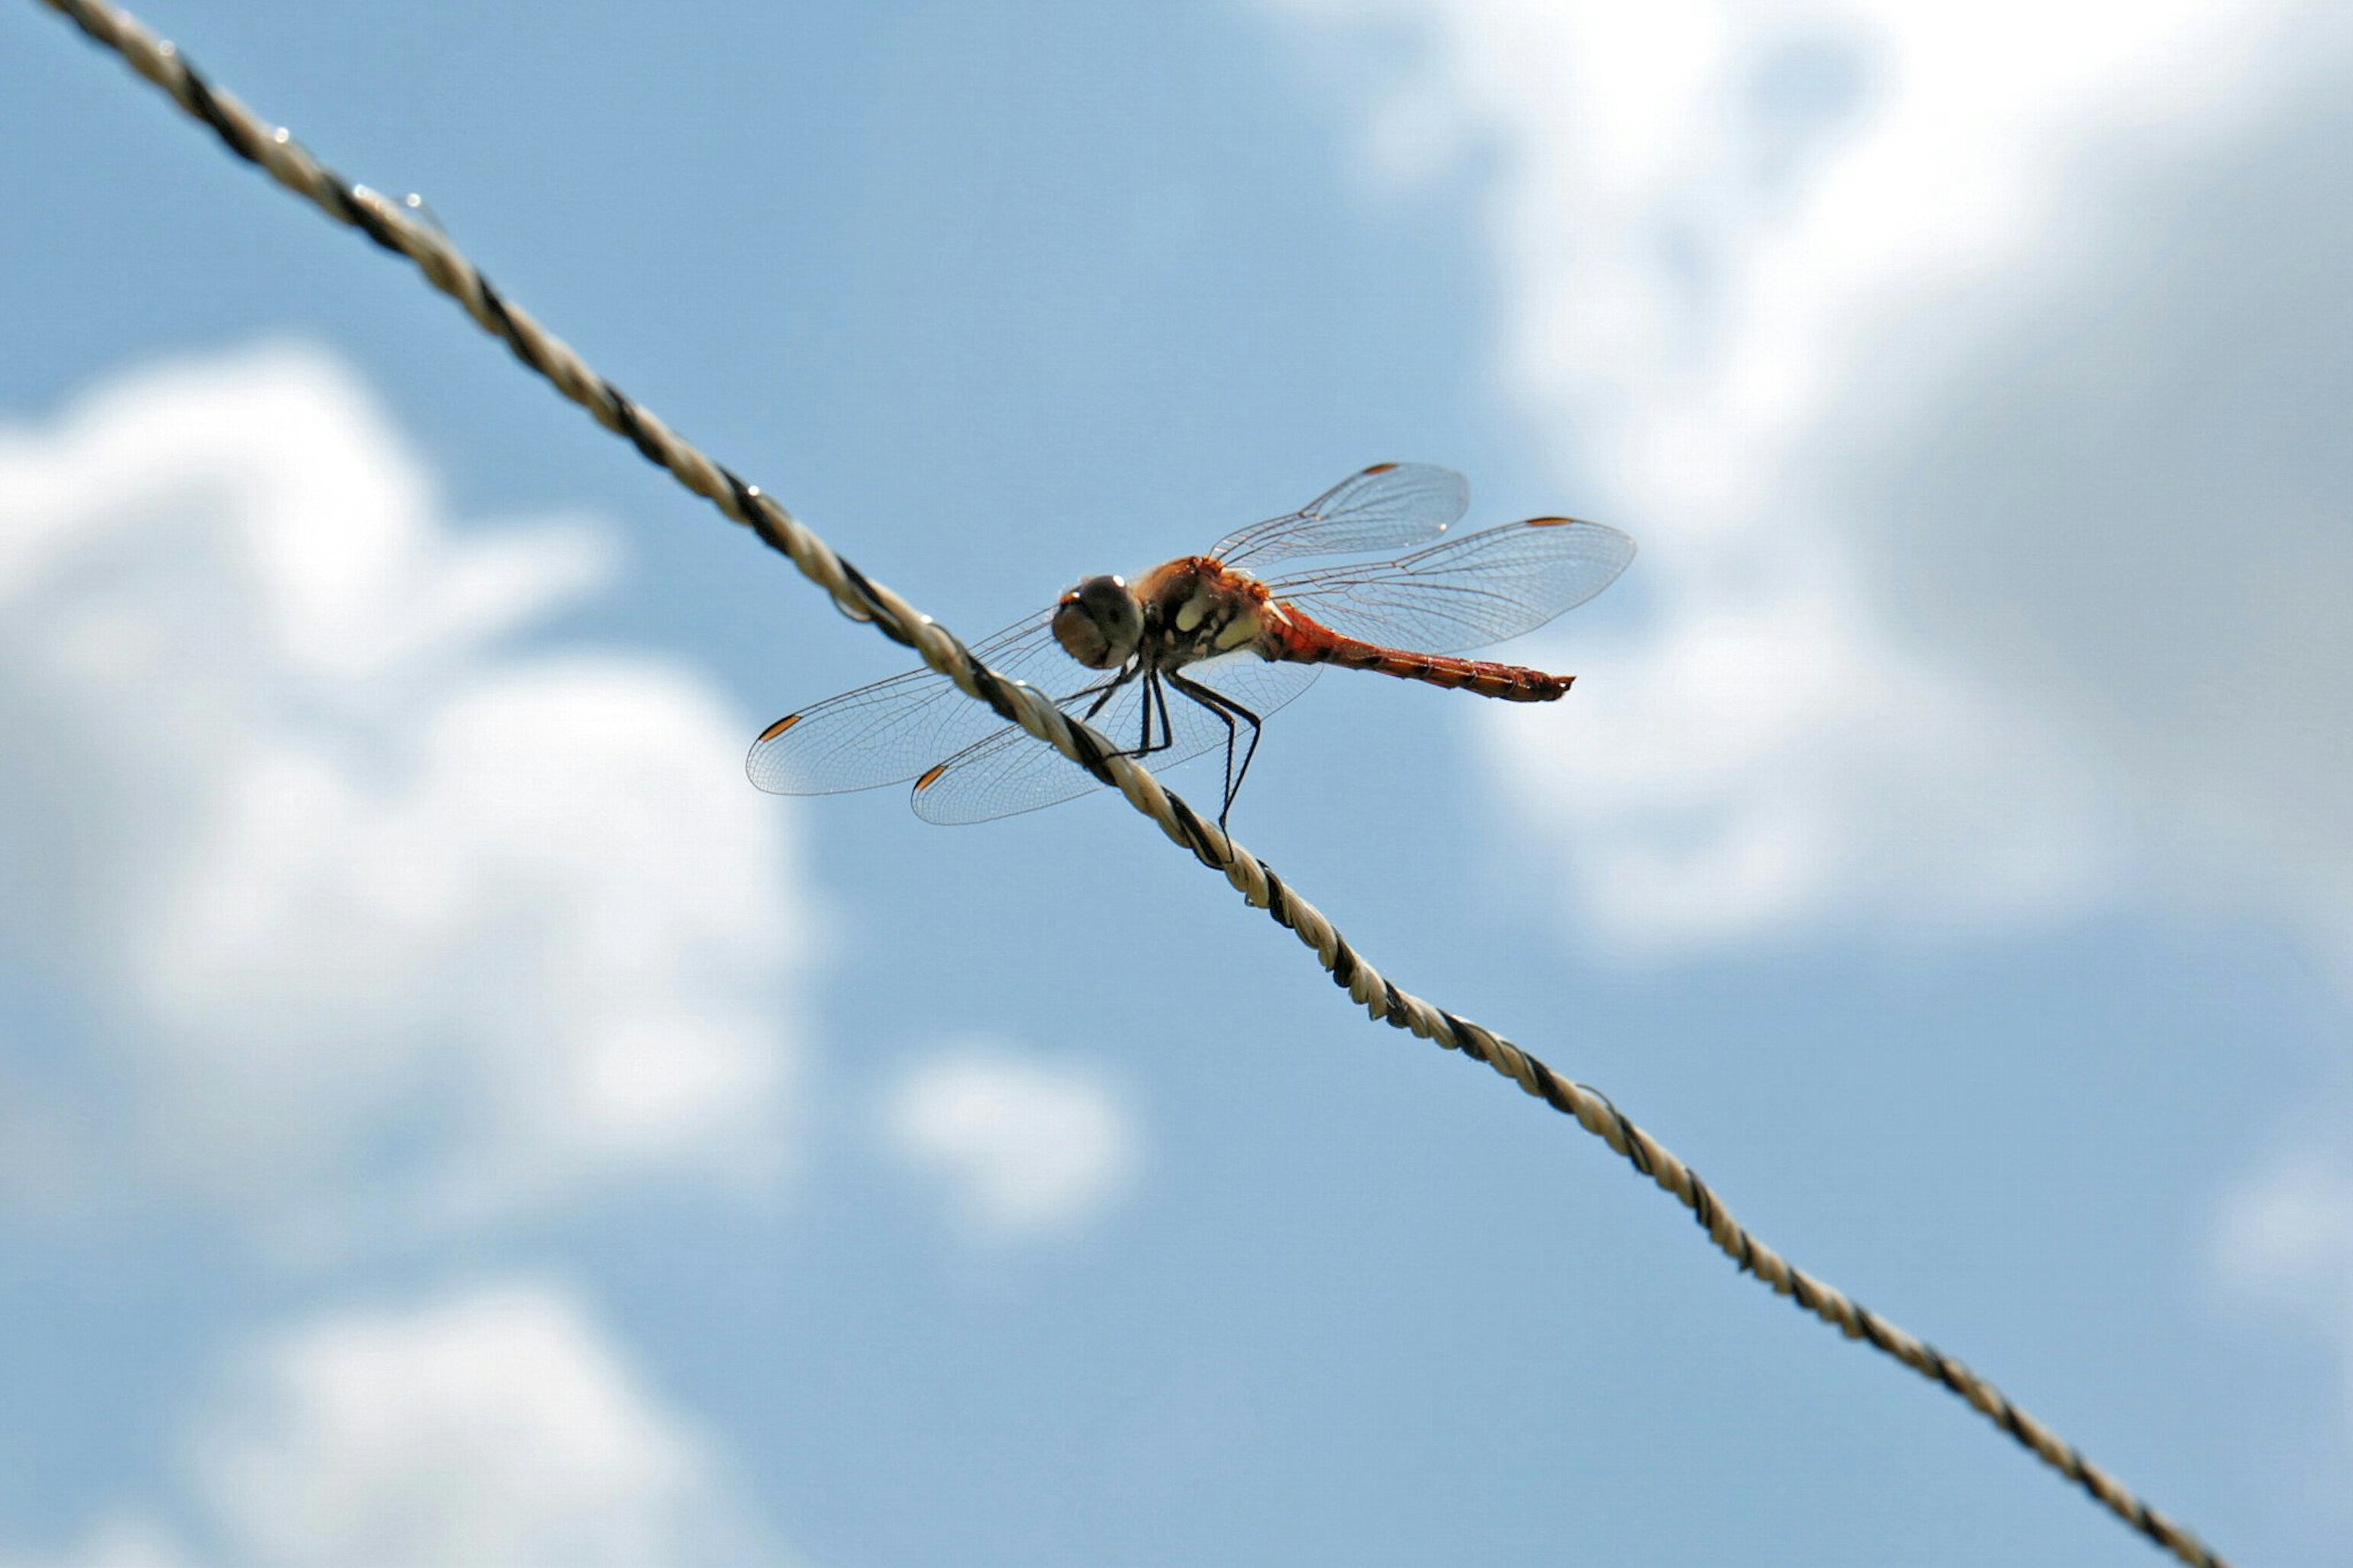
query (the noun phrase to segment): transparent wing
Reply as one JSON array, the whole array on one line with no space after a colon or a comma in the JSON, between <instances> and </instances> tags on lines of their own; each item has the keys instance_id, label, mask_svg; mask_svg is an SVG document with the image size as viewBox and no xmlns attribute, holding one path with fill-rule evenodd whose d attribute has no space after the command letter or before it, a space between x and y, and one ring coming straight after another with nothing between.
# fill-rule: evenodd
<instances>
[{"instance_id":1,"label":"transparent wing","mask_svg":"<svg viewBox=\"0 0 2353 1568\"><path fill-rule=\"evenodd\" d=\"M903 782L1005 725L997 713L963 695L945 676L920 668L828 700L776 721L754 742L745 764L753 784L774 794L797 795L844 793ZM1040 611L974 647L974 651L989 668L1060 697L1106 677L1073 662L1050 637L1050 611Z\"/></svg>"},{"instance_id":2,"label":"transparent wing","mask_svg":"<svg viewBox=\"0 0 2353 1568\"><path fill-rule=\"evenodd\" d=\"M1355 553L1408 547L1440 534L1466 512L1469 501L1469 481L1452 470L1424 464L1388 463L1374 466L1341 482L1300 510L1246 527L1222 540L1209 553L1229 565L1261 564L1304 556Z\"/></svg>"},{"instance_id":3,"label":"transparent wing","mask_svg":"<svg viewBox=\"0 0 2353 1568\"><path fill-rule=\"evenodd\" d=\"M913 794L913 810L928 821L950 825L992 820L1056 805L1101 786L1085 769L1017 727L1006 726L950 757L919 780ZM1250 652L1239 652L1185 667L1184 677L1212 688L1261 719L1304 691L1319 671L1319 666L1266 661ZM1229 731L1221 718L1177 690L1168 689L1168 731L1173 742L1143 759L1155 772L1224 747ZM1139 678L1120 688L1088 721L1124 750L1136 750L1144 744L1144 681ZM1092 698L1062 704L1068 711L1084 718ZM1243 724L1240 742L1246 745L1250 735ZM1153 740L1161 739L1155 716Z\"/></svg>"},{"instance_id":4,"label":"transparent wing","mask_svg":"<svg viewBox=\"0 0 2353 1568\"><path fill-rule=\"evenodd\" d=\"M1389 562L1340 565L1269 581L1271 593L1345 636L1412 651L1449 654L1477 648L1531 631L1597 595L1619 576L1636 553L1633 540L1608 525L1557 518L1537 518L1451 539Z\"/></svg>"}]
</instances>

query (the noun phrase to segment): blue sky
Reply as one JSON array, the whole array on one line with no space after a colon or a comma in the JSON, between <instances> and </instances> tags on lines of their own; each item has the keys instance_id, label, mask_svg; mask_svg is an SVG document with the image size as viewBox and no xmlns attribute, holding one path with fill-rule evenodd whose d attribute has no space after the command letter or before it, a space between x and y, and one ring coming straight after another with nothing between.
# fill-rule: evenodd
<instances>
[{"instance_id":1,"label":"blue sky","mask_svg":"<svg viewBox=\"0 0 2353 1568\"><path fill-rule=\"evenodd\" d=\"M426 195L470 256L600 369L932 614L978 635L1091 572L1147 565L1389 458L1463 469L1479 523L1566 510L1627 526L1645 552L1619 588L1515 650L1582 677L1567 702L1525 711L1335 676L1273 724L1234 826L1397 979L1610 1092L1788 1256L1957 1355L2244 1562L2340 1562L2353 1541L2353 1158L2347 1153L2353 845L2344 814L2347 545L2344 26L2322 7L1616 7L1295 0L1282 5L617 8L153 6L146 19L352 178ZM976 829L930 828L894 793L787 803L743 784L742 748L774 716L902 663L771 557L531 379L405 270L269 185L39 6L1 12L0 441L0 1563L2138 1563L2155 1559L1959 1405L1738 1279L1669 1201L1499 1079L1356 1016L1295 944L1109 798Z\"/></svg>"}]
</instances>

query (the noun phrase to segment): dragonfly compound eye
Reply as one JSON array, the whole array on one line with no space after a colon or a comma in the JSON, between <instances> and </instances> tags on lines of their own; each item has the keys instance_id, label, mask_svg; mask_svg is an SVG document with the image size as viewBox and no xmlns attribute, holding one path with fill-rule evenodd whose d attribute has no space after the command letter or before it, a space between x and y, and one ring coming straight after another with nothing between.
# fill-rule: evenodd
<instances>
[{"instance_id":1,"label":"dragonfly compound eye","mask_svg":"<svg viewBox=\"0 0 2353 1568\"><path fill-rule=\"evenodd\" d=\"M1058 643L1073 659L1091 668L1110 668L1121 664L1134 654L1143 632L1143 612L1134 594L1121 578L1110 574L1088 578L1062 596L1052 617L1052 632Z\"/></svg>"}]
</instances>

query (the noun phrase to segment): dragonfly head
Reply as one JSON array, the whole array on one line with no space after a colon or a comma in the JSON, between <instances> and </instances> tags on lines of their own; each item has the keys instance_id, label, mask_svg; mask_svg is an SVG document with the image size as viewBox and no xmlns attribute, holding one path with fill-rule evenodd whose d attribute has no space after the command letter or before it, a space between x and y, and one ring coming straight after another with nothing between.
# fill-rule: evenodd
<instances>
[{"instance_id":1,"label":"dragonfly head","mask_svg":"<svg viewBox=\"0 0 2353 1568\"><path fill-rule=\"evenodd\" d=\"M1087 578L1061 596L1052 618L1051 628L1056 640L1070 656L1088 668L1113 668L1134 656L1142 638L1145 616L1136 596L1121 577L1106 574Z\"/></svg>"}]
</instances>

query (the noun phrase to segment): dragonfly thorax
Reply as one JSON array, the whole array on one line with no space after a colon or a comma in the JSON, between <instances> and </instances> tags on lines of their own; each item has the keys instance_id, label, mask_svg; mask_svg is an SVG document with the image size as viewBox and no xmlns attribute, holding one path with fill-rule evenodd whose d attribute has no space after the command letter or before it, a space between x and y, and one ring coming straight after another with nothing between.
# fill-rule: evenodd
<instances>
[{"instance_id":1,"label":"dragonfly thorax","mask_svg":"<svg viewBox=\"0 0 2353 1568\"><path fill-rule=\"evenodd\" d=\"M1207 555L1170 561L1145 575L1134 589L1144 614L1143 656L1156 668L1172 669L1257 645L1270 614L1278 615L1263 584Z\"/></svg>"},{"instance_id":2,"label":"dragonfly thorax","mask_svg":"<svg viewBox=\"0 0 2353 1568\"><path fill-rule=\"evenodd\" d=\"M1120 576L1105 574L1087 578L1061 596L1051 620L1052 634L1062 649L1082 665L1091 668L1113 668L1134 658L1144 633L1144 611L1135 595Z\"/></svg>"}]
</instances>

